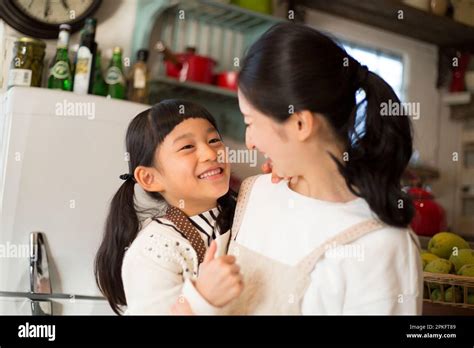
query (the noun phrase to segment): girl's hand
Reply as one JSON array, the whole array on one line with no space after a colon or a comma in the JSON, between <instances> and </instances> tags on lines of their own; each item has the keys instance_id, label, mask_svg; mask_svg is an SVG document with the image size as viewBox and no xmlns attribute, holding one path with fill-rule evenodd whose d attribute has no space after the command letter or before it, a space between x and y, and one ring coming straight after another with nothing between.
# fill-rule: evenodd
<instances>
[{"instance_id":1,"label":"girl's hand","mask_svg":"<svg viewBox=\"0 0 474 348\"><path fill-rule=\"evenodd\" d=\"M243 289L243 284L242 277L240 273L240 268L235 262L235 256L227 255L215 258L217 247L217 243L213 240L200 267L199 274L195 284L197 291L212 305L216 307L222 307L240 295Z\"/></svg>"},{"instance_id":2,"label":"girl's hand","mask_svg":"<svg viewBox=\"0 0 474 348\"><path fill-rule=\"evenodd\" d=\"M292 183L290 184L295 184L297 180L297 177L283 177L285 178L278 176L274 171L273 173L273 168L271 159L267 159L261 167L262 172L265 174L272 173L272 180L271 178L272 183L278 183L282 180L288 180Z\"/></svg>"}]
</instances>

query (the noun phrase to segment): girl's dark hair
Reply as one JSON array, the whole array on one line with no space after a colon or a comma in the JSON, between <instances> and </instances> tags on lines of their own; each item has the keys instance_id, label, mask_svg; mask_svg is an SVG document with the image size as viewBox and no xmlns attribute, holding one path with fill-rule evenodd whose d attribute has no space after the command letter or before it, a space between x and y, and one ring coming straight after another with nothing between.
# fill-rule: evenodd
<instances>
[{"instance_id":1,"label":"girl's dark hair","mask_svg":"<svg viewBox=\"0 0 474 348\"><path fill-rule=\"evenodd\" d=\"M108 301L114 312L120 315L122 311L120 306L126 305L126 301L121 274L122 262L126 249L136 237L140 228L140 224L134 199L134 179L127 179L121 186L112 199L108 216L106 222L104 236L95 259L94 271L97 285ZM208 120L218 131L216 123L212 115L204 108L198 104L187 101L171 99L162 101L151 108L140 113L129 124L126 136L126 149L129 155L129 173L134 173L137 166L155 167L155 151L169 133L179 124L183 121L190 118L200 118ZM216 224L220 231L227 231L231 226L235 209L235 193L231 189L227 194L217 200L221 212L217 218ZM158 204L165 201L158 192L146 192L149 196L156 200Z\"/></svg>"},{"instance_id":2,"label":"girl's dark hair","mask_svg":"<svg viewBox=\"0 0 474 348\"><path fill-rule=\"evenodd\" d=\"M411 222L414 212L410 197L401 190L401 177L412 155L412 131L410 119L406 114L402 116L382 116L381 107L401 102L393 90L381 77L369 71L357 61L347 54L345 50L329 37L307 26L289 23L274 25L258 39L250 48L244 60L238 81L240 90L254 107L278 122L284 122L290 117L289 106L293 107L294 112L306 110L321 114L327 121L338 138L345 146L347 161L342 161L330 154L352 193L365 199L371 208L383 222L396 227L405 227ZM355 95L361 88L365 93L365 99L357 104ZM365 128L361 133L358 128L365 123ZM364 112L361 124L359 115Z\"/></svg>"}]
</instances>

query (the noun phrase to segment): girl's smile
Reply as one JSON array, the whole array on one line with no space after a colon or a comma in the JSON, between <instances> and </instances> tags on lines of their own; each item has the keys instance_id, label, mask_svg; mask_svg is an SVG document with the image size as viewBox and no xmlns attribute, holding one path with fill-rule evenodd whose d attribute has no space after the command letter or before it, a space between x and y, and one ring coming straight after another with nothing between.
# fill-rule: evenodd
<instances>
[{"instance_id":1,"label":"girl's smile","mask_svg":"<svg viewBox=\"0 0 474 348\"><path fill-rule=\"evenodd\" d=\"M213 167L203 172L202 174L198 175L198 178L202 180L209 180L213 181L218 180L225 178L224 172L224 168L222 167Z\"/></svg>"}]
</instances>

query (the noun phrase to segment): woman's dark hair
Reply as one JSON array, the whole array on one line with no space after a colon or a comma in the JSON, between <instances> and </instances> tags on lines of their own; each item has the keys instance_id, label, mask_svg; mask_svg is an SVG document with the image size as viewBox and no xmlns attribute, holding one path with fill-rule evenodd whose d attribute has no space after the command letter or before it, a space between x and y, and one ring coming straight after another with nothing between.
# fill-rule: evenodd
<instances>
[{"instance_id":1,"label":"woman's dark hair","mask_svg":"<svg viewBox=\"0 0 474 348\"><path fill-rule=\"evenodd\" d=\"M130 178L125 180L112 199L108 216L106 222L104 236L95 259L94 271L97 285L108 301L114 312L120 315L122 311L120 306L126 305L126 301L121 274L122 263L125 251L136 237L140 228L140 224L134 199L134 191L135 181ZM212 115L204 108L198 104L187 101L171 99L162 101L151 108L140 113L130 122L126 135L126 149L129 155L129 173L133 173L138 166L155 167L155 151L169 133L179 124L183 121L190 118L200 118L208 120L218 131L216 123ZM216 224L220 231L226 231L230 229L235 209L235 193L231 189L227 194L217 200L221 213L217 216ZM157 204L164 202L164 198L157 192L145 192L151 197L156 200Z\"/></svg>"},{"instance_id":2,"label":"woman's dark hair","mask_svg":"<svg viewBox=\"0 0 474 348\"><path fill-rule=\"evenodd\" d=\"M251 46L244 59L239 77L239 88L246 98L256 109L281 123L290 118L289 105L293 107L294 112L306 110L323 116L345 148L347 161L342 161L330 154L352 193L365 199L378 218L389 225L405 228L411 221L414 214L414 209L410 197L401 190L401 177L412 155L412 133L411 122L408 115L382 116L382 108L401 102L393 90L381 77L369 71L352 57L347 54L345 50L329 37L307 26L289 23L276 24L267 31ZM365 93L365 99L357 104L356 95L361 88ZM361 124L357 116L362 110L365 128L362 132L358 131Z\"/></svg>"}]
</instances>

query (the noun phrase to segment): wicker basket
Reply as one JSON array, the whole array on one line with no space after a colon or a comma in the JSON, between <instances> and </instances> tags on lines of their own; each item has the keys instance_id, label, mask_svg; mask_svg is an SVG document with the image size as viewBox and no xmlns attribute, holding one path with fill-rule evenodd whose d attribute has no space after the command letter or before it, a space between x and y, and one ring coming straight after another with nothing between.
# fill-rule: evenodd
<instances>
[{"instance_id":1,"label":"wicker basket","mask_svg":"<svg viewBox=\"0 0 474 348\"><path fill-rule=\"evenodd\" d=\"M451 274L445 274L424 272L424 291L428 293L428 298L424 298L424 301L432 303L443 304L458 307L474 309L474 304L467 304L468 292L474 293L474 277L463 276ZM453 302L444 301L445 295L445 291L452 286L460 288L463 295L463 302L454 302L456 296L453 296ZM431 299L431 294L434 289L430 288L434 286L439 286L443 301L436 301Z\"/></svg>"}]
</instances>

